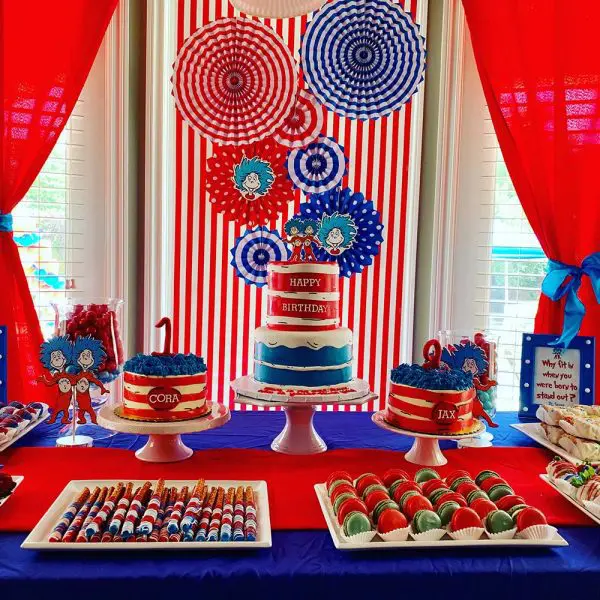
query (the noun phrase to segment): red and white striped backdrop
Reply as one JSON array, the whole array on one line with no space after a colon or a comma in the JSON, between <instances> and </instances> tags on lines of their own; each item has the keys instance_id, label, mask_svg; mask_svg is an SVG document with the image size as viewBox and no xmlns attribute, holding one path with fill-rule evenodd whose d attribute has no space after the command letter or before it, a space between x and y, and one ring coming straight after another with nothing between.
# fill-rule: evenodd
<instances>
[{"instance_id":1,"label":"red and white striped backdrop","mask_svg":"<svg viewBox=\"0 0 600 600\"><path fill-rule=\"evenodd\" d=\"M229 381L252 372L253 330L264 322L266 314L266 294L254 286L248 286L233 273L229 251L242 229L239 225L226 221L214 211L207 198L205 166L213 145L195 133L177 113L175 139L175 229L173 301L174 347L176 351L198 353L205 357L209 371L209 397L243 410L252 408L234 404ZM370 122L351 121L325 111L324 131L342 144L350 161L348 174L344 184L372 199L382 215L385 241L373 264L360 275L340 280L342 324L354 331L355 374L368 380L380 399L365 406L361 410L377 410L384 405L390 368L399 364L402 329L401 317L403 300L415 290L403 290L404 261L414 260L414 256L405 256L405 241L411 118L411 103L388 118ZM197 28L217 18L240 15L227 0L179 0L177 18L177 48ZM288 44L297 58L307 17L287 20L265 20ZM301 197L299 191L294 204L290 203L284 221L297 212ZM407 0L402 5L415 14L417 0ZM270 225L280 231L283 223L280 219Z\"/></svg>"}]
</instances>

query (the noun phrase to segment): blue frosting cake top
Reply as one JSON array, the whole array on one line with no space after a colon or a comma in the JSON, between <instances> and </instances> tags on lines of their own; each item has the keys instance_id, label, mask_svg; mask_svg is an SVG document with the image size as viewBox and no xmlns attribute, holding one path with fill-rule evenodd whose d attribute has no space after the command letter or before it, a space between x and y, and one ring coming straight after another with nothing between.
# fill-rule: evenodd
<instances>
[{"instance_id":1,"label":"blue frosting cake top","mask_svg":"<svg viewBox=\"0 0 600 600\"><path fill-rule=\"evenodd\" d=\"M422 389L435 390L452 390L456 391L467 390L473 386L473 382L472 375L461 370L433 369L428 370L417 364L402 364L392 370L391 379L393 383L410 386Z\"/></svg>"},{"instance_id":2,"label":"blue frosting cake top","mask_svg":"<svg viewBox=\"0 0 600 600\"><path fill-rule=\"evenodd\" d=\"M206 372L207 368L202 357L192 354L182 354L155 356L140 353L128 360L124 366L124 370L133 373L141 375L160 376L191 375Z\"/></svg>"}]
</instances>

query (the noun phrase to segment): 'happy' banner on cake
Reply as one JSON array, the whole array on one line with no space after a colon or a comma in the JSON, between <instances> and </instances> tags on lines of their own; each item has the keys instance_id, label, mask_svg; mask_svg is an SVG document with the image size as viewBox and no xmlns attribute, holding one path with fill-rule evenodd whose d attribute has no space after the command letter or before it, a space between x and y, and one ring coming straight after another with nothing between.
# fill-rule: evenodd
<instances>
[{"instance_id":1,"label":"'happy' banner on cake","mask_svg":"<svg viewBox=\"0 0 600 600\"><path fill-rule=\"evenodd\" d=\"M196 352L205 358L208 369L208 397L214 401L222 400L234 407L229 381L253 371L253 331L265 323L267 307L266 288L245 285L230 265L230 249L247 228L223 218L209 202L207 160L215 153L213 145L187 125L177 111L174 152L175 178L175 233L173 299L173 343L175 352ZM385 240L373 262L362 274L339 280L341 325L354 330L354 374L369 381L371 388L380 398L363 406L361 410L377 410L385 405L390 370L411 356L401 356L401 335L408 335L401 321L403 303L413 296L414 289L403 289L404 263L416 259L405 251L409 169L411 128L415 126L410 103L383 120L359 121L342 118L324 108L322 134L336 139L349 159L348 172L339 185L363 192L381 214ZM196 28L223 17L240 16L228 1L179 0L176 25L178 49ZM289 46L296 59L309 17L265 21ZM295 190L295 202L289 202L282 218L270 221L267 227L281 231L283 223L300 211L301 191ZM416 14L417 0L402 2L404 10Z\"/></svg>"}]
</instances>

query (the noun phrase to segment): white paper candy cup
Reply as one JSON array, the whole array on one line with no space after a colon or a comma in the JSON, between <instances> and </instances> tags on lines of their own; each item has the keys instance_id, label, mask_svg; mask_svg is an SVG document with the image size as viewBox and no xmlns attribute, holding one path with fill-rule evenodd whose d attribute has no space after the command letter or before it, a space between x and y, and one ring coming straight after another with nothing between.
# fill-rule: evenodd
<instances>
[{"instance_id":1,"label":"white paper candy cup","mask_svg":"<svg viewBox=\"0 0 600 600\"><path fill-rule=\"evenodd\" d=\"M410 527L404 527L406 528L396 529L386 533L379 533L378 535L386 542L402 542L407 540L410 532Z\"/></svg>"},{"instance_id":2,"label":"white paper candy cup","mask_svg":"<svg viewBox=\"0 0 600 600\"><path fill-rule=\"evenodd\" d=\"M493 540L498 540L513 539L517 531L516 527L509 530L497 533L491 533L486 529L485 531L488 537Z\"/></svg>"},{"instance_id":3,"label":"white paper candy cup","mask_svg":"<svg viewBox=\"0 0 600 600\"><path fill-rule=\"evenodd\" d=\"M557 533L557 529L554 527L546 524L544 525L534 525L527 528L518 533L516 537L523 539L541 540L545 540L552 539L555 535Z\"/></svg>"},{"instance_id":4,"label":"white paper candy cup","mask_svg":"<svg viewBox=\"0 0 600 600\"><path fill-rule=\"evenodd\" d=\"M479 540L486 530L482 527L471 527L467 528L453 532L448 532L450 537L455 540Z\"/></svg>"},{"instance_id":5,"label":"white paper candy cup","mask_svg":"<svg viewBox=\"0 0 600 600\"><path fill-rule=\"evenodd\" d=\"M434 529L421 533L415 533L411 528L410 534L412 538L416 541L423 541L432 542L441 540L442 538L447 532L445 529Z\"/></svg>"},{"instance_id":6,"label":"white paper candy cup","mask_svg":"<svg viewBox=\"0 0 600 600\"><path fill-rule=\"evenodd\" d=\"M342 530L341 535L342 539L346 542L356 544L366 544L371 542L377 533L376 531L372 530L373 531L364 532L350 536L346 536Z\"/></svg>"}]
</instances>

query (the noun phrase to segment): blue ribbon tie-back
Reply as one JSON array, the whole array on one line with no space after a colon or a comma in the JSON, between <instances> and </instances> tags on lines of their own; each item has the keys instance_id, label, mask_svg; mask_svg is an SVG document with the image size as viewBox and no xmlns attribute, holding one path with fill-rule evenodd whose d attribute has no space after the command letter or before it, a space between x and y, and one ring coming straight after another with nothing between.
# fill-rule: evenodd
<instances>
[{"instance_id":1,"label":"blue ribbon tie-back","mask_svg":"<svg viewBox=\"0 0 600 600\"><path fill-rule=\"evenodd\" d=\"M12 214L6 214L0 213L0 232L13 232L13 219Z\"/></svg>"},{"instance_id":2,"label":"blue ribbon tie-back","mask_svg":"<svg viewBox=\"0 0 600 600\"><path fill-rule=\"evenodd\" d=\"M574 337L578 335L585 313L585 307L577 295L584 275L589 277L598 303L600 303L600 252L596 252L585 258L580 267L565 264L558 261L549 260L548 272L542 283L542 293L554 301L558 301L566 295L562 336L551 345L561 346L567 349Z\"/></svg>"}]
</instances>

